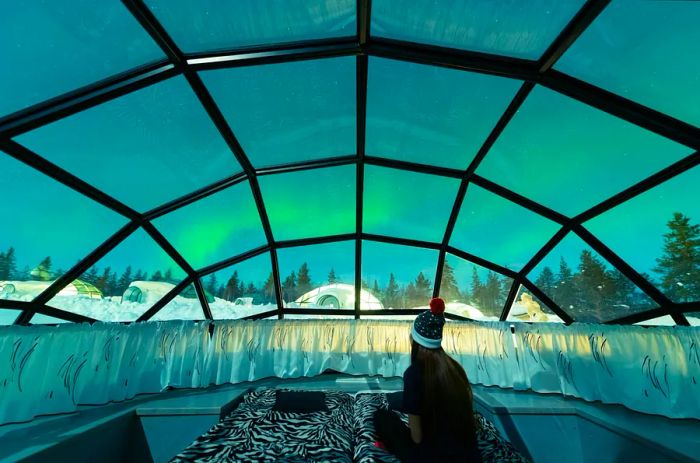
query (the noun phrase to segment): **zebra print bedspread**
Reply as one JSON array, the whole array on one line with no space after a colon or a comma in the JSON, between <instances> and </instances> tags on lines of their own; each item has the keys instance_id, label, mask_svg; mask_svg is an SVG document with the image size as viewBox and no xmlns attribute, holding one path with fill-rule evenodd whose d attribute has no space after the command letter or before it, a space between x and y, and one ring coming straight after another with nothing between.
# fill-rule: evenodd
<instances>
[{"instance_id":1,"label":"zebra print bedspread","mask_svg":"<svg viewBox=\"0 0 700 463\"><path fill-rule=\"evenodd\" d=\"M264 389L246 394L238 408L178 455L170 462L284 462L288 463L319 462L400 463L394 456L374 446L376 438L372 417L377 408L389 408L386 393L361 393L354 398L347 393L326 391L326 403L330 411L298 414L272 411L275 401L275 389ZM523 463L527 462L499 433L482 415L476 413L478 446L484 463ZM407 417L401 413L402 419L407 423Z\"/></svg>"},{"instance_id":2,"label":"zebra print bedspread","mask_svg":"<svg viewBox=\"0 0 700 463\"><path fill-rule=\"evenodd\" d=\"M275 389L265 389L247 394L237 409L174 458L171 462L284 462L288 463L315 462L352 462L353 397L344 393L330 391L326 392L326 401L329 411L309 413L285 413L272 410L275 400Z\"/></svg>"}]
</instances>

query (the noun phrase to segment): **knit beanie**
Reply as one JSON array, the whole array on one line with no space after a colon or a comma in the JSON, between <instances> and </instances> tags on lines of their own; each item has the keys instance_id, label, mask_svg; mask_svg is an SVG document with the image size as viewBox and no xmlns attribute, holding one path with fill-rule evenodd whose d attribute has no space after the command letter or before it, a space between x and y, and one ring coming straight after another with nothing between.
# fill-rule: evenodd
<instances>
[{"instance_id":1,"label":"knit beanie","mask_svg":"<svg viewBox=\"0 0 700 463\"><path fill-rule=\"evenodd\" d=\"M419 314L414 321L412 328L412 333L413 340L423 347L430 349L437 349L441 347L443 328L445 321L444 315L445 303L443 299L439 298L433 298L430 302L430 309Z\"/></svg>"}]
</instances>

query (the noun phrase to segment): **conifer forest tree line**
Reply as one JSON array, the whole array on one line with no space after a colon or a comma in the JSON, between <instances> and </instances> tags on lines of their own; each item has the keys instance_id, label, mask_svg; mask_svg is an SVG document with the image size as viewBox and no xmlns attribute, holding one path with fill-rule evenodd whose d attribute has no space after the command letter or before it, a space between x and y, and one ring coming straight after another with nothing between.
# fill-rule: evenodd
<instances>
[{"instance_id":1,"label":"conifer forest tree line","mask_svg":"<svg viewBox=\"0 0 700 463\"><path fill-rule=\"evenodd\" d=\"M557 269L545 266L534 280L535 284L563 309L577 319L583 321L609 320L623 315L628 311L648 307L648 299L619 271L611 267L589 250L582 250L578 263L572 265L561 256ZM687 302L700 300L700 225L692 223L689 217L677 212L668 222L661 254L657 259L651 275L643 274L645 278L654 283L674 302ZM474 265L469 281L458 281L448 259L445 260L440 289L441 296L448 301L459 301L473 305L486 314L500 313L510 289L511 280L489 271L483 280ZM407 308L426 305L432 294L432 281L420 271L413 280L404 285L399 284L394 274L390 272L386 286L380 286L377 281L362 281L363 287L379 299L386 308ZM156 271L150 275L129 265L120 275L109 267L100 269L94 265L79 279L98 287L104 296L121 296L132 281L160 281L177 284L170 269ZM205 290L211 295L233 302L240 297L252 297L255 304L275 303L272 273L260 286L234 271L227 281L218 281L215 273L203 279ZM54 270L51 257L47 256L34 269L28 266L18 269L16 250L12 247L0 252L0 280L54 280L65 272L61 269ZM315 287L340 282L332 268L322 278L314 277L306 262L281 280L282 298L289 303Z\"/></svg>"}]
</instances>

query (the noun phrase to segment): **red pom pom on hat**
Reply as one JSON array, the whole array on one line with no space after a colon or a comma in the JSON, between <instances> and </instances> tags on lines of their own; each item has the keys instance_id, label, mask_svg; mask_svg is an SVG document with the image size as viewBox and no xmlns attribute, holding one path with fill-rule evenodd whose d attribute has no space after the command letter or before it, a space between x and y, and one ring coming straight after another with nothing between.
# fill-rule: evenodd
<instances>
[{"instance_id":1,"label":"red pom pom on hat","mask_svg":"<svg viewBox=\"0 0 700 463\"><path fill-rule=\"evenodd\" d=\"M430 310L432 314L437 315L443 315L445 310L445 303L443 299L438 297L431 299L429 306L430 304Z\"/></svg>"}]
</instances>

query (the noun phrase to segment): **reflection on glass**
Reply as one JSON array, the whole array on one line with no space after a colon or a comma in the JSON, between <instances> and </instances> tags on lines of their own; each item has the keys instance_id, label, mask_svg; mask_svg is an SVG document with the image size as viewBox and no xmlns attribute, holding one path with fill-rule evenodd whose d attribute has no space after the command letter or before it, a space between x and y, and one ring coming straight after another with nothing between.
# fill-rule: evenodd
<instances>
[{"instance_id":1,"label":"reflection on glass","mask_svg":"<svg viewBox=\"0 0 700 463\"><path fill-rule=\"evenodd\" d=\"M700 312L688 312L690 313L685 313L685 315L688 321L691 326L700 326Z\"/></svg>"},{"instance_id":2,"label":"reflection on glass","mask_svg":"<svg viewBox=\"0 0 700 463\"><path fill-rule=\"evenodd\" d=\"M433 282L437 265L438 251L436 250L368 241L362 241L362 290L368 293L361 298L361 310L415 308L427 308L433 292Z\"/></svg>"},{"instance_id":3,"label":"reflection on glass","mask_svg":"<svg viewBox=\"0 0 700 463\"><path fill-rule=\"evenodd\" d=\"M641 272L667 296L676 303L700 301L700 202L695 192L700 182L700 167L687 171L587 222L585 226L635 269ZM630 239L630 230L634 232L634 239Z\"/></svg>"},{"instance_id":4,"label":"reflection on glass","mask_svg":"<svg viewBox=\"0 0 700 463\"><path fill-rule=\"evenodd\" d=\"M504 55L528 59L538 59L585 2L583 0L552 0L504 1L462 0L421 1L409 0L376 0L372 2L371 35L375 36Z\"/></svg>"},{"instance_id":5,"label":"reflection on glass","mask_svg":"<svg viewBox=\"0 0 700 463\"><path fill-rule=\"evenodd\" d=\"M184 1L162 0L146 0L146 4L171 35L180 48L186 52L212 51L262 45L271 45L305 40L352 36L356 34L356 17L355 0L286 0L282 2L275 0L246 0L228 1L214 0Z\"/></svg>"},{"instance_id":6,"label":"reflection on glass","mask_svg":"<svg viewBox=\"0 0 700 463\"><path fill-rule=\"evenodd\" d=\"M445 258L440 288L440 295L446 302L446 312L477 320L498 320L504 307L513 280L478 265L449 254Z\"/></svg>"},{"instance_id":7,"label":"reflection on glass","mask_svg":"<svg viewBox=\"0 0 700 463\"><path fill-rule=\"evenodd\" d=\"M175 288L177 284L185 278L185 273L160 246L155 243L145 231L138 229L89 269L50 300L48 305L103 321L134 321L144 313L159 300Z\"/></svg>"},{"instance_id":8,"label":"reflection on glass","mask_svg":"<svg viewBox=\"0 0 700 463\"><path fill-rule=\"evenodd\" d=\"M521 285L519 289L513 304L510 309L507 320L512 321L539 322L563 322L549 307L531 293L525 286Z\"/></svg>"},{"instance_id":9,"label":"reflection on glass","mask_svg":"<svg viewBox=\"0 0 700 463\"><path fill-rule=\"evenodd\" d=\"M31 318L30 323L38 325L42 324L60 324L71 323L71 322L61 319L42 314L36 314Z\"/></svg>"},{"instance_id":10,"label":"reflection on glass","mask_svg":"<svg viewBox=\"0 0 700 463\"><path fill-rule=\"evenodd\" d=\"M279 269L282 282L282 294L285 307L294 308L354 309L355 297L354 279L355 279L354 265L355 241L340 242L300 247L279 249L277 253Z\"/></svg>"},{"instance_id":11,"label":"reflection on glass","mask_svg":"<svg viewBox=\"0 0 700 463\"><path fill-rule=\"evenodd\" d=\"M577 321L595 323L608 321L642 311L648 310L656 307L655 303L618 270L611 266L577 236L569 233L528 276L531 281L573 318Z\"/></svg>"},{"instance_id":12,"label":"reflection on glass","mask_svg":"<svg viewBox=\"0 0 700 463\"><path fill-rule=\"evenodd\" d=\"M201 279L202 283L209 302L209 306L214 319L237 319L277 309L270 256L267 252L211 274Z\"/></svg>"}]
</instances>

